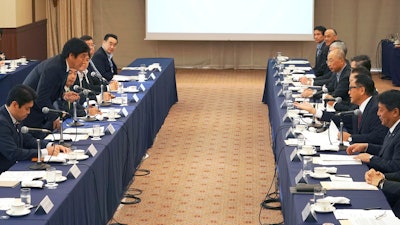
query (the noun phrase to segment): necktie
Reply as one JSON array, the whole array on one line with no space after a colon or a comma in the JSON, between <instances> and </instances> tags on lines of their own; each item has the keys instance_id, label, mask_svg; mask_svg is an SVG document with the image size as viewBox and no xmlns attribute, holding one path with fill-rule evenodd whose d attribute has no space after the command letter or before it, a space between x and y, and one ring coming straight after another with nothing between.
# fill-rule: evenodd
<instances>
[{"instance_id":1,"label":"necktie","mask_svg":"<svg viewBox=\"0 0 400 225\"><path fill-rule=\"evenodd\" d=\"M358 133L360 133L361 124L362 120L362 114L358 115L358 116L357 120L358 119L357 123L358 127Z\"/></svg>"},{"instance_id":2,"label":"necktie","mask_svg":"<svg viewBox=\"0 0 400 225\"><path fill-rule=\"evenodd\" d=\"M112 61L112 57L110 55L108 58L111 70L112 73L114 73L113 65Z\"/></svg>"}]
</instances>

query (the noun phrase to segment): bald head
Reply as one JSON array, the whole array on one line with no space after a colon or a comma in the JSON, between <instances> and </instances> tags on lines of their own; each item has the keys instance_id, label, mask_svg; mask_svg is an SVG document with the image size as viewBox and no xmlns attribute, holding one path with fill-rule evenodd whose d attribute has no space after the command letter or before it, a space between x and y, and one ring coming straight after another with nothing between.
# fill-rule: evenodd
<instances>
[{"instance_id":1,"label":"bald head","mask_svg":"<svg viewBox=\"0 0 400 225\"><path fill-rule=\"evenodd\" d=\"M346 63L345 56L344 52L340 49L335 49L331 51L330 51L328 55L327 62L328 66L331 71L336 73L337 72L341 71L344 67Z\"/></svg>"},{"instance_id":2,"label":"bald head","mask_svg":"<svg viewBox=\"0 0 400 225\"><path fill-rule=\"evenodd\" d=\"M334 29L330 28L325 31L325 42L328 47L333 41L334 41L338 39L337 34L337 33Z\"/></svg>"}]
</instances>

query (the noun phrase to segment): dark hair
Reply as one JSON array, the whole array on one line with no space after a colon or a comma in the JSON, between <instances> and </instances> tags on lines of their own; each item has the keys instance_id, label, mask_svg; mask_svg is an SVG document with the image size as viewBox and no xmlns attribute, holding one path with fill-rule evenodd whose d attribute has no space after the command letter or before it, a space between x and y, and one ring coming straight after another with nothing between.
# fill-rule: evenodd
<instances>
[{"instance_id":1,"label":"dark hair","mask_svg":"<svg viewBox=\"0 0 400 225\"><path fill-rule=\"evenodd\" d=\"M396 108L400 110L400 91L398 90L388 90L378 95L378 102L386 106L386 108L390 111L394 110Z\"/></svg>"},{"instance_id":2,"label":"dark hair","mask_svg":"<svg viewBox=\"0 0 400 225\"><path fill-rule=\"evenodd\" d=\"M35 91L30 87L26 85L21 84L17 84L19 85L16 85L9 91L8 96L6 101L6 105L9 106L10 106L13 101L16 101L18 103L19 107L23 106L23 105L35 100L37 97L37 95Z\"/></svg>"},{"instance_id":3,"label":"dark hair","mask_svg":"<svg viewBox=\"0 0 400 225\"><path fill-rule=\"evenodd\" d=\"M321 31L324 36L325 30L326 32L326 27L322 26L315 26L313 30L315 31L316 30Z\"/></svg>"},{"instance_id":4,"label":"dark hair","mask_svg":"<svg viewBox=\"0 0 400 225\"><path fill-rule=\"evenodd\" d=\"M356 62L357 66L361 66L360 65L365 67L366 69L371 70L371 61L369 57L370 56L364 55L359 55L355 56L350 60Z\"/></svg>"},{"instance_id":5,"label":"dark hair","mask_svg":"<svg viewBox=\"0 0 400 225\"><path fill-rule=\"evenodd\" d=\"M359 73L359 74L355 76L355 82L357 85L358 86L363 86L365 89L365 91L368 96L372 96L373 95L375 91L375 87L374 82L370 76L366 74Z\"/></svg>"},{"instance_id":6,"label":"dark hair","mask_svg":"<svg viewBox=\"0 0 400 225\"><path fill-rule=\"evenodd\" d=\"M71 54L75 57L82 53L88 53L89 56L90 54L90 49L88 45L82 40L77 38L71 38L71 39L67 41L64 45L61 55L63 59L64 59L68 58L69 54Z\"/></svg>"},{"instance_id":7,"label":"dark hair","mask_svg":"<svg viewBox=\"0 0 400 225\"><path fill-rule=\"evenodd\" d=\"M118 42L118 38L117 35L109 33L105 35L103 40L106 41L111 37L117 40Z\"/></svg>"},{"instance_id":8,"label":"dark hair","mask_svg":"<svg viewBox=\"0 0 400 225\"><path fill-rule=\"evenodd\" d=\"M363 66L361 65L354 68L351 68L351 73L361 74L365 74L372 78L372 76L370 70L369 70Z\"/></svg>"},{"instance_id":9,"label":"dark hair","mask_svg":"<svg viewBox=\"0 0 400 225\"><path fill-rule=\"evenodd\" d=\"M80 37L81 40L86 41L93 40L92 36L86 35L84 35Z\"/></svg>"}]
</instances>

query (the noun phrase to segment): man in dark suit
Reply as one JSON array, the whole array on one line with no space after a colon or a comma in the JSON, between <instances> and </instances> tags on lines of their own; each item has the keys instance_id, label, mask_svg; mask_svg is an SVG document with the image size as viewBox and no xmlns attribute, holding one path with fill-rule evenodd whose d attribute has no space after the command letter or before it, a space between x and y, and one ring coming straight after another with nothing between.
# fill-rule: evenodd
<instances>
[{"instance_id":1,"label":"man in dark suit","mask_svg":"<svg viewBox=\"0 0 400 225\"><path fill-rule=\"evenodd\" d=\"M114 51L117 46L118 42L118 37L114 34L106 34L103 41L102 45L94 54L92 58L92 60L94 64L102 76L109 81L113 78L113 75L117 74L117 67L113 59L113 55Z\"/></svg>"},{"instance_id":2,"label":"man in dark suit","mask_svg":"<svg viewBox=\"0 0 400 225\"><path fill-rule=\"evenodd\" d=\"M363 143L354 144L349 146L346 151L350 155L357 152L361 153L354 157L368 164L370 168L373 168L384 173L400 171L400 121L400 91L396 90L390 90L380 94L378 97L378 111L377 113L383 125L389 128L389 130L385 137L382 145Z\"/></svg>"},{"instance_id":3,"label":"man in dark suit","mask_svg":"<svg viewBox=\"0 0 400 225\"><path fill-rule=\"evenodd\" d=\"M395 215L400 218L400 171L391 173L386 173L384 174L380 172L373 169L371 169L365 173L365 178L366 182L372 185L376 186L382 190Z\"/></svg>"},{"instance_id":4,"label":"man in dark suit","mask_svg":"<svg viewBox=\"0 0 400 225\"><path fill-rule=\"evenodd\" d=\"M81 67L83 63L89 61L89 53L90 51L88 45L83 41L77 38L73 38L65 43L61 54L48 59L42 62L31 71L26 78L23 83L29 86L35 90L38 96L32 108L31 112L24 122L27 126L47 129L51 130L60 128L59 115L55 114L45 114L41 111L43 107L47 107L51 109L54 109L53 103L61 97L68 97L66 96L62 96L64 86L69 70L77 70ZM42 138L42 134L35 133L34 136Z\"/></svg>"},{"instance_id":5,"label":"man in dark suit","mask_svg":"<svg viewBox=\"0 0 400 225\"><path fill-rule=\"evenodd\" d=\"M323 26L316 26L314 29L313 33L314 37L314 41L317 43L316 52L315 65L313 68L314 74L318 77L323 75L324 73L329 72L329 70L326 63L328 51L328 48L326 48L326 45L324 40L325 38L324 34L326 30L327 29Z\"/></svg>"},{"instance_id":6,"label":"man in dark suit","mask_svg":"<svg viewBox=\"0 0 400 225\"><path fill-rule=\"evenodd\" d=\"M6 104L0 107L0 124L1 122L0 131L0 172L4 172L19 160L29 160L34 157L37 157L37 140L28 133L22 135L21 128L21 122L28 116L37 96L34 90L28 86L24 85L15 85L10 91L6 100ZM60 145L53 145L47 141L41 141L41 148L46 148L46 150L42 150L42 154L57 155L59 151L63 151L67 152L70 150Z\"/></svg>"}]
</instances>

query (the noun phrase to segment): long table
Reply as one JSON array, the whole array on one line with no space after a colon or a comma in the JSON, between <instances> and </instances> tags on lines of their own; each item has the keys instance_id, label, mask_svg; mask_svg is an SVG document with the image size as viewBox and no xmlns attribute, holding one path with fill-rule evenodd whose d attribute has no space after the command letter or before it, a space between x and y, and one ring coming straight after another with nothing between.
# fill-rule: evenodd
<instances>
[{"instance_id":1,"label":"long table","mask_svg":"<svg viewBox=\"0 0 400 225\"><path fill-rule=\"evenodd\" d=\"M5 104L8 93L11 88L17 84L21 84L24 80L26 77L35 66L39 64L39 61L29 61L27 65L20 65L20 66L16 68L16 70L12 72L8 72L4 74L0 74L0 105L1 105Z\"/></svg>"},{"instance_id":2,"label":"long table","mask_svg":"<svg viewBox=\"0 0 400 225\"><path fill-rule=\"evenodd\" d=\"M382 53L382 74L392 79L392 83L396 86L400 86L400 48L395 48L393 42L389 40L383 40L381 41Z\"/></svg>"},{"instance_id":3,"label":"long table","mask_svg":"<svg viewBox=\"0 0 400 225\"><path fill-rule=\"evenodd\" d=\"M302 162L292 162L290 159L290 154L294 149L294 147L286 146L284 141L286 133L291 125L291 122L283 122L283 118L287 110L279 107L285 99L276 95L282 87L274 84L279 77L273 76L276 71L274 67L275 60L269 59L266 74L265 87L262 101L268 105L269 111L269 115L272 131L273 149L278 170L281 204L285 224L320 224L328 222L336 224L339 224L333 213L317 214L317 223L303 223L301 212L314 195L295 194L291 194L289 188L295 186L295 177L302 168ZM327 195L332 196L342 196L351 199L351 206L341 205L334 205L338 209L360 209L368 207L379 207L383 209L391 209L382 191L327 191ZM365 165L355 165L337 166L337 174L348 174L352 177L354 181L364 181L364 174L369 168ZM321 180L310 178L309 183L317 183ZM345 154L343 151L338 154Z\"/></svg>"},{"instance_id":4,"label":"long table","mask_svg":"<svg viewBox=\"0 0 400 225\"><path fill-rule=\"evenodd\" d=\"M130 101L129 105L125 107L130 114L126 117L122 117L115 122L102 121L94 122L85 122L85 127L91 127L95 123L105 127L111 123L115 129L115 133L106 135L99 141L86 140L72 143L79 149L87 149L91 143L99 150L96 156L76 164L82 173L77 179L69 179L59 185L57 189L32 189L32 204L36 205L47 195L54 204L54 208L46 215L37 215L33 213L23 217L12 217L5 221L0 220L0 224L61 225L105 224L111 219L131 181L134 174L148 148L152 146L154 139L169 111L170 107L178 101L176 86L174 60L169 58L140 58L131 63L128 67L137 67L142 64L149 65L153 63L160 63L163 72L154 71L156 79L142 83L146 88L145 92L136 93L141 100L137 103ZM0 188L0 197L19 197L20 190L19 186L15 188ZM11 170L27 170L32 162L19 162L9 169ZM50 163L57 169L62 170L64 177L71 166L54 163ZM123 70L120 75L137 75L138 71L128 70ZM139 85L139 82L127 82L124 86ZM127 98L132 99L133 94L129 93ZM4 210L0 212L4 216Z\"/></svg>"}]
</instances>

